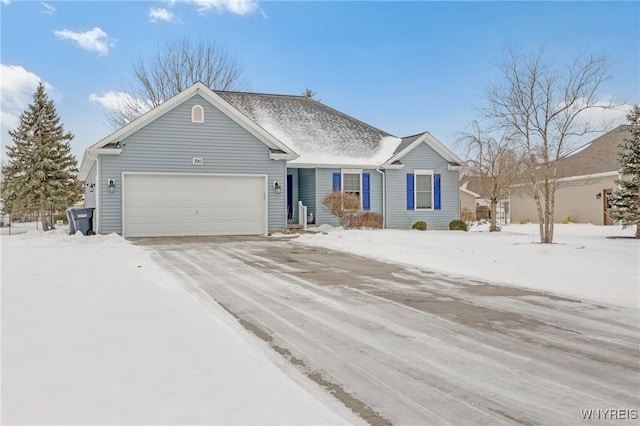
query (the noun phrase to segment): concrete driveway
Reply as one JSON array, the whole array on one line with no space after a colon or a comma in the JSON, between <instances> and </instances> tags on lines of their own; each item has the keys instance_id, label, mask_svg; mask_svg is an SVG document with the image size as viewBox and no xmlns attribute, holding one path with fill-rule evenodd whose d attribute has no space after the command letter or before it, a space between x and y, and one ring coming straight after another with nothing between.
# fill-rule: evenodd
<instances>
[{"instance_id":1,"label":"concrete driveway","mask_svg":"<svg viewBox=\"0 0 640 426\"><path fill-rule=\"evenodd\" d=\"M288 240L272 238L198 238L190 239L142 239L135 242L147 246L168 269L204 297L211 297L221 304L245 326L372 424L576 424L591 416L590 425L606 420L604 410L619 409L617 416L637 417L640 404L640 319L636 310L606 307L535 292L483 283L424 270L387 264L324 249L307 247Z\"/></svg>"}]
</instances>

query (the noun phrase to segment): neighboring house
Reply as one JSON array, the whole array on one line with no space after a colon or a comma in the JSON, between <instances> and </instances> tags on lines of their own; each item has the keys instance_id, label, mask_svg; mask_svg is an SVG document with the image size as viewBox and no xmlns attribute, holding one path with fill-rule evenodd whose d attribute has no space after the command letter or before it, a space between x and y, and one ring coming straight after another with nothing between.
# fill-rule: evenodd
<instances>
[{"instance_id":1,"label":"neighboring house","mask_svg":"<svg viewBox=\"0 0 640 426\"><path fill-rule=\"evenodd\" d=\"M481 194L485 192L487 188L492 186L492 179L488 177L469 175L464 175L461 179L461 191L465 190L473 194L474 200L473 214L476 220L483 220L490 219L491 213L490 207L491 203L490 199L484 198ZM509 190L502 199L498 200L496 207L496 219L498 224L507 224L511 222L509 211ZM467 208L470 203L472 196L468 195L464 197ZM471 216L467 212L466 217ZM461 200L464 198L461 193Z\"/></svg>"},{"instance_id":2,"label":"neighboring house","mask_svg":"<svg viewBox=\"0 0 640 426\"><path fill-rule=\"evenodd\" d=\"M385 227L408 228L417 220L426 220L431 228L446 228L450 220L459 218L459 171L461 160L427 132L400 139L306 97L215 91L198 82L87 149L82 160L79 177L85 184L85 206L96 208L94 229L99 233L117 232L129 237L148 236L219 235L263 235L270 231L285 230L289 224L298 222L298 202L303 202L313 223L338 225L336 219L321 205L325 195L333 190L352 192L360 196L363 210L383 214Z\"/></svg>"},{"instance_id":3,"label":"neighboring house","mask_svg":"<svg viewBox=\"0 0 640 426\"><path fill-rule=\"evenodd\" d=\"M580 223L590 223L600 225L613 225L608 213L609 205L609 198L616 188L616 181L619 177L620 164L618 158L618 154L620 146L628 135L627 127L622 125L606 133L558 161L557 169L558 175L558 188L556 192L555 207L555 221L559 222L571 214L574 221ZM538 222L538 217L534 200L528 195L512 192L511 199L511 213L513 221L518 222L525 221Z\"/></svg>"},{"instance_id":4,"label":"neighboring house","mask_svg":"<svg viewBox=\"0 0 640 426\"><path fill-rule=\"evenodd\" d=\"M480 198L480 195L461 186L460 189L460 219L467 221L472 221L476 220L476 200Z\"/></svg>"}]
</instances>

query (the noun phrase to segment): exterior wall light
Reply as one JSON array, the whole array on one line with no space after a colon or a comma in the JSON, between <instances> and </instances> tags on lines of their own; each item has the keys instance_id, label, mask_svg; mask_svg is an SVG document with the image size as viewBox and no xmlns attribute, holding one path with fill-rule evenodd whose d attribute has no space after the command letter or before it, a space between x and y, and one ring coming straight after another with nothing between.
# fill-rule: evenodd
<instances>
[{"instance_id":1,"label":"exterior wall light","mask_svg":"<svg viewBox=\"0 0 640 426\"><path fill-rule=\"evenodd\" d=\"M107 182L107 186L109 190L110 193L113 193L115 190L115 185L116 187L115 180L116 179L108 179Z\"/></svg>"},{"instance_id":2,"label":"exterior wall light","mask_svg":"<svg viewBox=\"0 0 640 426\"><path fill-rule=\"evenodd\" d=\"M275 181L273 185L274 189L274 191L278 194L282 193L281 192L281 187L279 182L277 181Z\"/></svg>"}]
</instances>

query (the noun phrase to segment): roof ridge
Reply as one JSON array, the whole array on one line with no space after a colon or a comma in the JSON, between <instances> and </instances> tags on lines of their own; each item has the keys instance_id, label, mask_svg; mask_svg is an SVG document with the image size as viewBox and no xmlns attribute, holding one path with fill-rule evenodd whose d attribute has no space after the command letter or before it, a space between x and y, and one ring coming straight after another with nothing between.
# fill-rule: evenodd
<instances>
[{"instance_id":1,"label":"roof ridge","mask_svg":"<svg viewBox=\"0 0 640 426\"><path fill-rule=\"evenodd\" d=\"M233 91L214 90L215 93L224 93L246 95L268 96L277 97L285 97L297 99L303 99L311 101L326 109L330 110L342 116L347 118L352 121L357 122L362 125L370 129L388 136L397 138L397 136L383 130L375 127L371 125L323 103L307 96L303 95L289 95L283 94L263 93L255 92Z\"/></svg>"},{"instance_id":2,"label":"roof ridge","mask_svg":"<svg viewBox=\"0 0 640 426\"><path fill-rule=\"evenodd\" d=\"M233 94L250 95L271 96L278 97L282 97L301 98L310 99L308 96L302 95L277 94L275 93L253 92L241 91L217 90L213 90L214 93L226 93Z\"/></svg>"},{"instance_id":3,"label":"roof ridge","mask_svg":"<svg viewBox=\"0 0 640 426\"><path fill-rule=\"evenodd\" d=\"M427 133L431 134L427 131L422 131L424 132L421 132L411 135L401 137L401 139L407 139L418 136L425 135L423 134Z\"/></svg>"}]
</instances>

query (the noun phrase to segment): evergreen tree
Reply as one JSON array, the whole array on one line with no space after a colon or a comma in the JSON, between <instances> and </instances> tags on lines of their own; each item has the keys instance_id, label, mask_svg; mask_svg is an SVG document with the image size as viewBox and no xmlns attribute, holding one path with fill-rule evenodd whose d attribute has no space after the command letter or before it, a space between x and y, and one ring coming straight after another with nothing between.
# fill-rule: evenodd
<instances>
[{"instance_id":1,"label":"evergreen tree","mask_svg":"<svg viewBox=\"0 0 640 426\"><path fill-rule=\"evenodd\" d=\"M612 196L611 203L612 207L609 212L612 220L621 222L624 227L629 226L636 225L636 232L635 237L640 239L640 105L635 105L627 116L629 122L628 129L630 135L625 140L619 155L621 166L620 173L623 177L616 181L618 188Z\"/></svg>"},{"instance_id":2,"label":"evergreen tree","mask_svg":"<svg viewBox=\"0 0 640 426\"><path fill-rule=\"evenodd\" d=\"M77 170L77 161L70 151L69 141L73 139L72 133L65 132L56 111L53 101L48 99L44 85L40 82L33 96L33 101L21 115L18 127L9 133L15 146L7 146L7 164L2 167L3 182L1 192L6 212L40 212L42 227L45 231L53 229L50 216L46 211L54 208L59 210L72 205L79 199L81 189L76 180Z\"/></svg>"}]
</instances>

